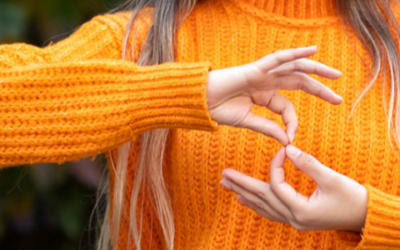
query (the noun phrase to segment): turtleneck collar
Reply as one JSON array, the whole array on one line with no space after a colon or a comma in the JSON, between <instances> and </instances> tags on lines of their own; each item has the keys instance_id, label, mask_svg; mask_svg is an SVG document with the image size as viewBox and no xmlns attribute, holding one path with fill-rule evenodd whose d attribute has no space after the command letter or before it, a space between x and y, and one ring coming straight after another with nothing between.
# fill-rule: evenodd
<instances>
[{"instance_id":1,"label":"turtleneck collar","mask_svg":"<svg viewBox=\"0 0 400 250\"><path fill-rule=\"evenodd\" d=\"M272 13L290 18L301 19L309 19L322 18L330 16L337 16L336 1L334 0L233 0L239 3L244 3L249 4L259 9L263 10L267 12Z\"/></svg>"}]
</instances>

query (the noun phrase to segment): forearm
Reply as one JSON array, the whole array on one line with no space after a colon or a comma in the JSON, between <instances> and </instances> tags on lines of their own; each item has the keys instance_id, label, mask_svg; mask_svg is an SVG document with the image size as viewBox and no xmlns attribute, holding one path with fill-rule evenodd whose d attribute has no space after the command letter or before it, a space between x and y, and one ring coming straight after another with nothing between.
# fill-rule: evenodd
<instances>
[{"instance_id":1,"label":"forearm","mask_svg":"<svg viewBox=\"0 0 400 250\"><path fill-rule=\"evenodd\" d=\"M157 128L180 128L212 130L217 126L209 117L206 104L205 89L208 73L208 63L178 64L170 64L148 67L139 67L132 63L119 60L88 60L90 61L27 66L0 71L0 141L0 166L5 166L41 162L60 162L78 159L100 153L115 147L127 141L134 135Z\"/></svg>"}]
</instances>

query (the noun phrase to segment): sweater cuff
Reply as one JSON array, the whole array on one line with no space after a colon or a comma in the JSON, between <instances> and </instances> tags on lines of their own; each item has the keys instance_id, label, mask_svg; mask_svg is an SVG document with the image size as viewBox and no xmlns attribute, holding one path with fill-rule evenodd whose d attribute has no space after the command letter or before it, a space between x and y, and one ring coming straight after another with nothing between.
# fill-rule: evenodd
<instances>
[{"instance_id":1,"label":"sweater cuff","mask_svg":"<svg viewBox=\"0 0 400 250\"><path fill-rule=\"evenodd\" d=\"M144 79L133 79L137 83L132 85L132 109L134 114L132 124L132 128L141 132L159 128L173 128L196 129L210 131L216 130L218 124L211 119L208 109L206 95L206 85L210 68L210 62L203 62L199 63L187 63L183 64L167 63L162 65L142 67L138 70L143 70L142 74L136 74L136 76L140 76ZM145 84L137 84L142 81Z\"/></svg>"},{"instance_id":2,"label":"sweater cuff","mask_svg":"<svg viewBox=\"0 0 400 250\"><path fill-rule=\"evenodd\" d=\"M361 237L357 234L348 232L338 232L337 235L339 239L339 243L343 247L338 249L376 250L391 249L400 249L400 197L389 195L369 185L365 185L368 192L368 208L365 225Z\"/></svg>"}]
</instances>

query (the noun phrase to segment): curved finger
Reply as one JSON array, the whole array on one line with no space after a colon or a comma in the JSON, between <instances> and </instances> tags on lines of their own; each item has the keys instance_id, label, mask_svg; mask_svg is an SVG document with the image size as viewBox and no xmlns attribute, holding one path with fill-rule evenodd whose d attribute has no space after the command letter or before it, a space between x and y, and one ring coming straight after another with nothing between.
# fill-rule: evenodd
<instances>
[{"instance_id":1,"label":"curved finger","mask_svg":"<svg viewBox=\"0 0 400 250\"><path fill-rule=\"evenodd\" d=\"M289 49L277 51L258 60L254 62L254 65L264 72L267 72L285 63L302 58L308 57L314 55L317 51L317 47L315 46L311 46L309 47L297 48L293 49Z\"/></svg>"},{"instance_id":2,"label":"curved finger","mask_svg":"<svg viewBox=\"0 0 400 250\"><path fill-rule=\"evenodd\" d=\"M225 178L221 180L220 184L239 195L243 197L247 200L253 203L262 210L264 210L268 213L277 218L282 218L280 219L284 220L284 218L281 213L277 212L279 211L283 212L286 208L280 208L276 206L278 204L272 204L272 201L269 201L258 196L257 195L250 192L238 185L228 179Z\"/></svg>"},{"instance_id":3,"label":"curved finger","mask_svg":"<svg viewBox=\"0 0 400 250\"><path fill-rule=\"evenodd\" d=\"M290 210L296 209L300 204L308 200L307 198L300 194L296 192L296 191L292 186L285 182L285 178L284 171L283 167L286 156L286 149L282 148L271 162L270 167L270 186L272 191L281 202Z\"/></svg>"},{"instance_id":4,"label":"curved finger","mask_svg":"<svg viewBox=\"0 0 400 250\"><path fill-rule=\"evenodd\" d=\"M271 221L274 221L286 224L289 224L287 220L281 216L276 216L270 213L266 210L261 208L253 202L250 201L246 199L241 196L238 196L237 199L238 202L248 207L254 211L258 214L266 218Z\"/></svg>"},{"instance_id":5,"label":"curved finger","mask_svg":"<svg viewBox=\"0 0 400 250\"><path fill-rule=\"evenodd\" d=\"M305 74L296 72L286 76L278 77L277 82L278 80L277 87L278 89L293 90L301 90L307 93L315 96L327 101L332 104L336 105L340 104L344 99L341 97L332 90L320 82Z\"/></svg>"},{"instance_id":6,"label":"curved finger","mask_svg":"<svg viewBox=\"0 0 400 250\"><path fill-rule=\"evenodd\" d=\"M334 178L338 177L338 173L322 164L312 156L303 152L295 147L291 145L286 148L287 155L290 161L298 168L313 179L323 191L325 187L332 188L330 184L332 184Z\"/></svg>"},{"instance_id":7,"label":"curved finger","mask_svg":"<svg viewBox=\"0 0 400 250\"><path fill-rule=\"evenodd\" d=\"M221 173L225 178L221 182L228 184L227 188L257 204L263 203L268 204L275 211L281 216L289 218L291 212L285 206L275 195L270 189L270 185L262 181L245 175L235 170L231 169L226 169Z\"/></svg>"},{"instance_id":8,"label":"curved finger","mask_svg":"<svg viewBox=\"0 0 400 250\"><path fill-rule=\"evenodd\" d=\"M283 145L288 145L289 143L289 139L288 137L281 127L276 123L263 117L253 114L255 113L249 112L244 119L241 124L242 127L246 128L262 133L267 136L274 138Z\"/></svg>"},{"instance_id":9,"label":"curved finger","mask_svg":"<svg viewBox=\"0 0 400 250\"><path fill-rule=\"evenodd\" d=\"M290 62L286 63L268 72L268 74L274 73L280 76L287 75L295 72L299 72L307 74L311 74L316 75L330 79L337 79L341 77L342 73L339 71L326 65L316 61L304 58L300 59Z\"/></svg>"},{"instance_id":10,"label":"curved finger","mask_svg":"<svg viewBox=\"0 0 400 250\"><path fill-rule=\"evenodd\" d=\"M271 98L269 103L268 103L266 107L275 113L281 115L283 121L286 127L286 133L289 138L291 144L293 141L298 128L298 120L295 109L294 105L286 98L280 94L279 93L275 93Z\"/></svg>"}]
</instances>

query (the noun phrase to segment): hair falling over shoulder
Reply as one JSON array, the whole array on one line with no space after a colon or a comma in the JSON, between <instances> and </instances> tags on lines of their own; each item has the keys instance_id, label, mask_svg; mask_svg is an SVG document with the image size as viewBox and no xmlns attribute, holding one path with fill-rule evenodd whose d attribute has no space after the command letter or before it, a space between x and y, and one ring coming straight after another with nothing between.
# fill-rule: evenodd
<instances>
[{"instance_id":1,"label":"hair falling over shoulder","mask_svg":"<svg viewBox=\"0 0 400 250\"><path fill-rule=\"evenodd\" d=\"M108 203L104 216L98 241L97 250L127 250L118 248L118 242L121 218L123 215L124 199L126 195L130 195L129 228L131 247L140 250L141 246L141 223L136 219L142 217L137 215L138 199L141 188L146 185L154 201L155 210L164 235L165 244L168 250L174 250L174 219L169 197L164 181L162 171L162 163L169 130L164 128L144 133L141 137L139 154L135 171L135 181L131 194L126 194L125 188L130 146L129 142L119 147L117 159L112 159L115 177L113 192L108 196L112 197L113 203ZM391 83L389 87L382 86L391 93L385 93L382 99L385 103L389 129L389 138L394 138L396 144L400 147L400 77L399 54L399 28L391 8L392 0L336 0L337 9L344 28L349 26L368 51L372 59L371 72L371 80L359 100L371 89L380 74L385 75L387 64L390 70L390 81L383 81ZM139 55L136 63L143 66L175 61L175 39L174 35L179 26L190 13L198 0L129 0L121 7L133 12L124 39L123 59L125 60L127 51L132 51L127 46L134 46L134 37L130 35L135 29L134 25L142 10L149 7L153 9L153 23L149 29L146 41ZM109 218L109 210L113 210L112 217ZM385 96L390 96L389 100L385 100ZM128 58L136 58L133 54Z\"/></svg>"},{"instance_id":2,"label":"hair falling over shoulder","mask_svg":"<svg viewBox=\"0 0 400 250\"><path fill-rule=\"evenodd\" d=\"M137 250L141 250L141 230L137 218L138 197L142 186L146 185L155 203L155 210L163 232L167 249L174 250L174 219L169 197L162 174L162 165L164 153L169 131L168 129L158 129L141 134L139 154L136 167L134 185L130 195L129 228L130 242L132 242ZM153 9L153 22L148 32L145 44L137 58L137 64L143 66L154 65L175 61L175 32L196 4L197 0L132 0L124 3L122 9L131 10L132 14L128 24L126 34L124 38L123 59L128 58L127 51L134 51L134 49L129 50L128 46L134 46L135 37L131 35L135 28L135 20L140 17L140 12L149 7ZM116 166L112 166L115 170L114 192L110 195L113 199L113 204L108 204L101 227L97 248L99 250L117 250L121 218L124 205L125 190L130 144L127 143L119 147L116 162ZM108 214L110 209L113 211L111 221ZM135 58L135 55L129 55L129 58ZM131 36L133 41L128 41Z\"/></svg>"}]
</instances>

